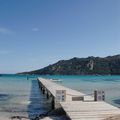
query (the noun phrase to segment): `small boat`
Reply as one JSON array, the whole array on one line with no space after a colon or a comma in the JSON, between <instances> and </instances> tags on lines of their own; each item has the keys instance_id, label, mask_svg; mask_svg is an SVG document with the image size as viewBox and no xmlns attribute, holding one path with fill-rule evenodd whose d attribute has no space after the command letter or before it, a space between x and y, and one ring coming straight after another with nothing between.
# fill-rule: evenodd
<instances>
[{"instance_id":1,"label":"small boat","mask_svg":"<svg viewBox=\"0 0 120 120\"><path fill-rule=\"evenodd\" d=\"M62 82L62 80L58 79L50 79L51 81L56 82Z\"/></svg>"}]
</instances>

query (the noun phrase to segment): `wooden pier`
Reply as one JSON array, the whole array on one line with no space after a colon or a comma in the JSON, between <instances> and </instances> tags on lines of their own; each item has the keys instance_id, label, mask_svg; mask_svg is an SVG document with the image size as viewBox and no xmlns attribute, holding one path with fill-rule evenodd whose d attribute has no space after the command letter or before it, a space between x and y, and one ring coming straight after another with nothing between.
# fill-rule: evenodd
<instances>
[{"instance_id":1,"label":"wooden pier","mask_svg":"<svg viewBox=\"0 0 120 120\"><path fill-rule=\"evenodd\" d=\"M112 117L118 115L120 115L120 109L109 104L103 101L95 101L94 97L87 95L83 93L66 87L56 83L50 80L41 78L38 78L39 84L41 89L44 95L45 93L47 97L48 100L50 96L52 99L52 109L60 107L62 107L66 113L67 116L72 120L105 120L107 118ZM57 95L58 93L62 95L62 100L60 95Z\"/></svg>"}]
</instances>

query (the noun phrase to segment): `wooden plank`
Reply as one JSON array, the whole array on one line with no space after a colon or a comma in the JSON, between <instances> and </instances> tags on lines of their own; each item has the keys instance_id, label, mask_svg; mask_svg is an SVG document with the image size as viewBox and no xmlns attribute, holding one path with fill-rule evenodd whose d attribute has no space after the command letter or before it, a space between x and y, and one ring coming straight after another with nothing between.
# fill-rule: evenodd
<instances>
[{"instance_id":1,"label":"wooden plank","mask_svg":"<svg viewBox=\"0 0 120 120\"><path fill-rule=\"evenodd\" d=\"M38 79L46 88L46 90L47 88L49 92L55 97L56 97L56 90L66 90L66 96L67 94L66 99L68 101L72 101L72 97L77 96L85 96L85 94L81 92L68 88L58 84L54 83L53 81L41 78L38 78ZM85 100L93 100L94 98L89 96L88 98L86 95L85 99L86 98Z\"/></svg>"},{"instance_id":2,"label":"wooden plank","mask_svg":"<svg viewBox=\"0 0 120 120\"><path fill-rule=\"evenodd\" d=\"M55 97L56 97L56 90L66 90L66 101L64 102L60 102L61 105L64 110L71 120L103 120L112 116L120 115L120 109L109 104L103 101L94 101L94 98L90 96L88 96L81 92L71 89L55 83L53 81L41 78L38 79L47 90ZM84 100L80 101L72 101L72 97L79 97L82 96L84 97Z\"/></svg>"},{"instance_id":3,"label":"wooden plank","mask_svg":"<svg viewBox=\"0 0 120 120\"><path fill-rule=\"evenodd\" d=\"M80 120L84 119L85 120L93 119L100 120L98 119L102 120L104 117L104 119L112 116L119 115L120 115L120 109L109 104L105 102L83 102L76 101L72 102L62 102L60 103L63 108L66 112L69 117L73 120L79 119Z\"/></svg>"}]
</instances>

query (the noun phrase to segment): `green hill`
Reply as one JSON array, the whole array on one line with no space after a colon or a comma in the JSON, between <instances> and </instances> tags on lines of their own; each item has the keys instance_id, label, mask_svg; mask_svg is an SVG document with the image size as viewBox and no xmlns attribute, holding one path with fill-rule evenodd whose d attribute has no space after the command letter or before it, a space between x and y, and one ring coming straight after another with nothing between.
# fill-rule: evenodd
<instances>
[{"instance_id":1,"label":"green hill","mask_svg":"<svg viewBox=\"0 0 120 120\"><path fill-rule=\"evenodd\" d=\"M120 75L120 55L116 55L114 56L110 56L102 58L100 57L96 57L80 58L76 58L76 57L69 60L61 60L54 64L48 66L41 69L29 72L19 73L22 74L34 74L47 75L45 74L54 75Z\"/></svg>"}]
</instances>

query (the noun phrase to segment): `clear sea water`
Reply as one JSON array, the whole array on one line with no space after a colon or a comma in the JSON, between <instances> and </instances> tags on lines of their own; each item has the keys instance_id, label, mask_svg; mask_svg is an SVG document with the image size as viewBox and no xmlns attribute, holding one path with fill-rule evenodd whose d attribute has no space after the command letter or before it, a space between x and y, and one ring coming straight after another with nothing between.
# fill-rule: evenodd
<instances>
[{"instance_id":1,"label":"clear sea water","mask_svg":"<svg viewBox=\"0 0 120 120\"><path fill-rule=\"evenodd\" d=\"M38 115L46 112L50 110L51 106L50 105L50 101L46 100L46 96L43 96L39 89L37 78L38 76L28 76L29 78L27 81L27 76L19 75L3 75L5 76L0 76L0 112L8 112L11 116L18 115L26 116L27 115L32 118ZM58 84L61 84L74 89L78 90L87 94L90 94L94 92L94 90L104 90L106 95L106 101L115 106L120 107L120 76L52 76L46 75L48 76L39 76L40 77L58 79L63 80L63 82Z\"/></svg>"}]
</instances>

